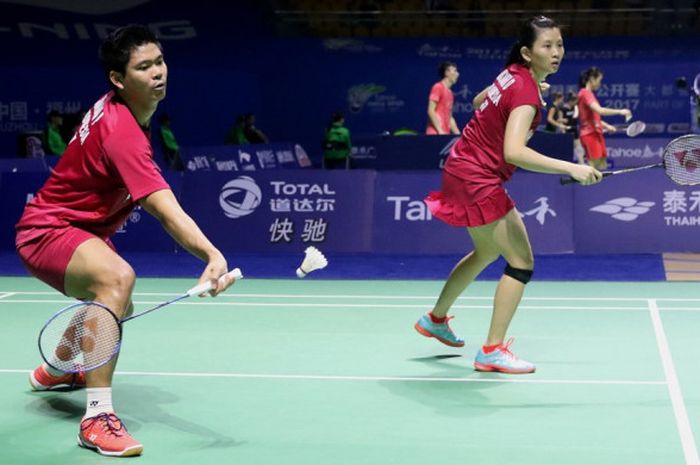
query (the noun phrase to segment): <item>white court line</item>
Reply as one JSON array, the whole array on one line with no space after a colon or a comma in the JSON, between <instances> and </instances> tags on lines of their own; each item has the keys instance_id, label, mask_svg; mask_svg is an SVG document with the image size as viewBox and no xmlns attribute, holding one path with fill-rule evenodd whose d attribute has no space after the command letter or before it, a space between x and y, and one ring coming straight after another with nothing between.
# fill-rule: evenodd
<instances>
[{"instance_id":1,"label":"white court line","mask_svg":"<svg viewBox=\"0 0 700 465\"><path fill-rule=\"evenodd\" d=\"M0 300L5 298L8 297L12 296L16 294L15 292L0 292Z\"/></svg>"},{"instance_id":2,"label":"white court line","mask_svg":"<svg viewBox=\"0 0 700 465\"><path fill-rule=\"evenodd\" d=\"M433 300L437 298L437 294L431 295L360 295L332 294L310 294L236 293L235 289L230 292L221 294L216 298L220 299L229 298L233 299L240 298L276 298L321 299L325 298L342 299L376 299L380 300L387 299L399 300L404 299L420 299ZM640 302L646 303L650 297L551 297L523 296L522 301L607 301ZM134 292L133 296L176 296L181 294L173 292ZM18 295L47 295L60 296L56 291L18 291L12 293ZM700 302L700 298L654 298L658 301L679 302ZM482 300L493 301L493 295L488 296L460 296L457 300Z\"/></svg>"},{"instance_id":3,"label":"white court line","mask_svg":"<svg viewBox=\"0 0 700 465\"><path fill-rule=\"evenodd\" d=\"M387 308L414 308L425 309L426 305L418 304L381 304L369 303L365 304L345 303L305 303L271 302L267 303L255 302L218 302L202 300L184 302L177 302L170 305L183 306L213 306L236 307L271 307L294 308L364 308L368 309ZM619 311L635 311L646 312L647 308L641 307L605 306L543 306L521 305L517 308L524 310L556 310ZM0 304L5 303L45 303L70 304L72 300L58 300L15 299L11 300L0 300ZM492 309L492 305L470 305L456 304L451 308L462 309ZM156 305L163 302L157 301L133 301L138 305Z\"/></svg>"},{"instance_id":4,"label":"white court line","mask_svg":"<svg viewBox=\"0 0 700 465\"><path fill-rule=\"evenodd\" d=\"M389 376L356 376L334 375L288 374L229 373L163 372L117 371L115 375L155 377L204 378L266 379L277 380L308 380L331 381L363 381L374 382L378 381L439 382L474 383L495 383L528 384L571 385L619 385L662 386L667 384L663 381L604 380L564 380L513 378L457 378L435 377ZM28 373L32 370L10 369L0 369L0 373Z\"/></svg>"},{"instance_id":5,"label":"white court line","mask_svg":"<svg viewBox=\"0 0 700 465\"><path fill-rule=\"evenodd\" d=\"M695 441L677 376L672 357L656 300L650 299L648 302L648 307L655 333L658 347L661 359L677 425L683 448L686 465L700 465L700 457L696 446Z\"/></svg>"}]
</instances>

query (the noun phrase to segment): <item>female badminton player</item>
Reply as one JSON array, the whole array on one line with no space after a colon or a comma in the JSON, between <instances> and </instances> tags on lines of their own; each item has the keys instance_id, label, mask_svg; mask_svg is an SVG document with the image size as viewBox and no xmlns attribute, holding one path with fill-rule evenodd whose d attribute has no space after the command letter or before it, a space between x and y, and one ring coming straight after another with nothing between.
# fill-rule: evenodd
<instances>
[{"instance_id":1,"label":"female badminton player","mask_svg":"<svg viewBox=\"0 0 700 465\"><path fill-rule=\"evenodd\" d=\"M608 116L619 115L624 116L626 121L632 119L632 112L628 109L618 109L602 107L594 94L601 86L604 74L598 67L592 67L583 71L580 76L578 98L578 102L580 129L580 141L585 151L585 155L589 164L599 170L607 170L607 152L603 133L608 132L612 133L616 132L616 128L602 120L601 116Z\"/></svg>"},{"instance_id":2,"label":"female badminton player","mask_svg":"<svg viewBox=\"0 0 700 465\"><path fill-rule=\"evenodd\" d=\"M444 167L441 192L433 192L425 200L434 216L453 226L466 227L475 248L457 263L446 282L433 309L421 317L415 325L417 331L427 337L433 337L450 346L461 347L465 341L453 332L448 323L448 312L457 298L488 264L503 255L507 263L495 293L491 324L485 343L478 352L474 364L477 370L510 373L527 373L535 371L535 365L517 357L510 351L510 342L504 343L507 330L533 271L534 259L525 226L504 186L518 167L537 172L569 175L585 186L601 181L601 173L592 167L550 158L527 147L526 143L541 119L542 98L539 87L548 75L557 72L564 56L564 48L560 29L555 21L542 15L527 21L522 27L517 41L513 46L505 67L492 84L474 98L474 107L478 109L453 147Z\"/></svg>"},{"instance_id":3,"label":"female badminton player","mask_svg":"<svg viewBox=\"0 0 700 465\"><path fill-rule=\"evenodd\" d=\"M135 280L134 270L116 251L109 238L124 222L137 204L156 217L171 236L191 253L207 263L199 282L212 281L214 296L232 284L232 277L220 282L216 279L227 271L227 263L221 252L213 246L190 217L183 211L153 160L153 151L148 138L148 127L160 101L165 97L168 74L160 44L152 32L141 26L128 26L116 30L105 38L100 49L100 60L112 90L106 94L90 109L46 183L27 206L17 226L16 245L19 256L31 273L67 296L97 302L110 308L120 320L133 312L131 295ZM112 380L117 358L96 370L75 375L63 373L43 364L30 374L30 383L35 390L48 390L58 386L87 387L87 408L81 423L78 439L80 445L110 456L140 455L144 447L130 435L112 408Z\"/></svg>"}]
</instances>

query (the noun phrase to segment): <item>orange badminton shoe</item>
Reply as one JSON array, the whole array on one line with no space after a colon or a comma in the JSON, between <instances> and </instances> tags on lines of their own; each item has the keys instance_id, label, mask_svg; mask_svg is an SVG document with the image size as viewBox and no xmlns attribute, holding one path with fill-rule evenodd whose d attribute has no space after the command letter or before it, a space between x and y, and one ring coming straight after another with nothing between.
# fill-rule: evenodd
<instances>
[{"instance_id":1,"label":"orange badminton shoe","mask_svg":"<svg viewBox=\"0 0 700 465\"><path fill-rule=\"evenodd\" d=\"M143 445L138 442L128 433L126 428L118 417L113 413L102 413L96 416L83 419L80 426L80 432L78 436L78 444L82 447L94 450L102 455L122 457L135 456L140 455L143 451Z\"/></svg>"},{"instance_id":2,"label":"orange badminton shoe","mask_svg":"<svg viewBox=\"0 0 700 465\"><path fill-rule=\"evenodd\" d=\"M45 368L43 363L33 371L29 377L29 382L33 390L38 391L45 391L59 388L72 389L83 389L86 385L85 376L84 372L74 373L68 373L58 376L52 376Z\"/></svg>"}]
</instances>

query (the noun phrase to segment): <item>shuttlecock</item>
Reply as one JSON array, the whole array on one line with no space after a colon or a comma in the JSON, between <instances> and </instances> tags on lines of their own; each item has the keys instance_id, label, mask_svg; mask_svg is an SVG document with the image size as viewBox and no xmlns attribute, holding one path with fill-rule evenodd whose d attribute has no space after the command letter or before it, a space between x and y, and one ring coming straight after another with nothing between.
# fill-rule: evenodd
<instances>
[{"instance_id":1,"label":"shuttlecock","mask_svg":"<svg viewBox=\"0 0 700 465\"><path fill-rule=\"evenodd\" d=\"M296 273L299 278L304 278L309 273L315 270L321 269L327 266L328 262L326 258L321 251L311 245L305 251L305 257L301 265L297 268Z\"/></svg>"}]
</instances>

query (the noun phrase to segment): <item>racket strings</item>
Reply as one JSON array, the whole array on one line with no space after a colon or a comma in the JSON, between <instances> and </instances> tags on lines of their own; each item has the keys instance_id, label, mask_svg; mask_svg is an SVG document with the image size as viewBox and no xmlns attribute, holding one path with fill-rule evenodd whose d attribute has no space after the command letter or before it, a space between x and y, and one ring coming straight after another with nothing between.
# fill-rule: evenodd
<instances>
[{"instance_id":1,"label":"racket strings","mask_svg":"<svg viewBox=\"0 0 700 465\"><path fill-rule=\"evenodd\" d=\"M102 365L111 359L118 350L121 338L121 331L118 321L112 312L105 307L95 304L81 304L58 315L44 328L40 341L40 348L45 359L52 367L61 371L73 373L87 369L93 369Z\"/></svg>"},{"instance_id":2,"label":"racket strings","mask_svg":"<svg viewBox=\"0 0 700 465\"><path fill-rule=\"evenodd\" d=\"M629 137L635 137L639 135L644 132L646 128L646 124L644 122L640 121L636 121L632 123L627 127L626 132Z\"/></svg>"},{"instance_id":3,"label":"racket strings","mask_svg":"<svg viewBox=\"0 0 700 465\"><path fill-rule=\"evenodd\" d=\"M671 143L666 149L664 153L664 167L667 175L676 183L682 185L693 185L700 184L700 136L688 136L682 137Z\"/></svg>"}]
</instances>

